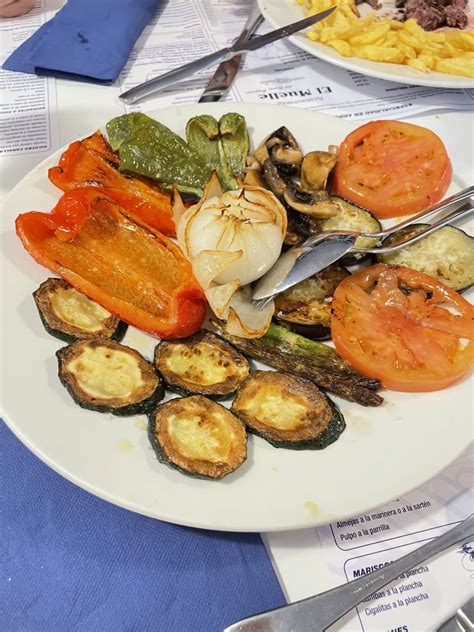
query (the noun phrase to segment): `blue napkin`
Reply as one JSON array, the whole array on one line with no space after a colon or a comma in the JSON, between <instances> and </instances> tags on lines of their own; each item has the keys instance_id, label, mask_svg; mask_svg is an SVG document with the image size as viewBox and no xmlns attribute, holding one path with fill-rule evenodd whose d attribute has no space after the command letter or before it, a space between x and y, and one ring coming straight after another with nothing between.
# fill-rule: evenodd
<instances>
[{"instance_id":1,"label":"blue napkin","mask_svg":"<svg viewBox=\"0 0 474 632\"><path fill-rule=\"evenodd\" d=\"M76 79L106 82L112 82L116 79L126 62L136 40L160 3L160 0L68 0L64 7L49 21L42 26L5 61L3 68L8 70L67 77Z\"/></svg>"},{"instance_id":2,"label":"blue napkin","mask_svg":"<svg viewBox=\"0 0 474 632\"><path fill-rule=\"evenodd\" d=\"M0 419L0 630L7 632L123 632L127 631L154 632L219 632L230 623L260 611L284 605L284 599L259 535L223 533L179 527L138 515L100 500L57 475L24 447Z\"/></svg>"}]
</instances>

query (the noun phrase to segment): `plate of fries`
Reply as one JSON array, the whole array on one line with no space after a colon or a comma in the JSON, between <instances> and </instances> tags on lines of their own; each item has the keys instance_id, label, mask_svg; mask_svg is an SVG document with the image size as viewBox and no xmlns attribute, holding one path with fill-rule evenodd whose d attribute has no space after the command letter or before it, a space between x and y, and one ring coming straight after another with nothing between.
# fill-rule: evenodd
<instances>
[{"instance_id":1,"label":"plate of fries","mask_svg":"<svg viewBox=\"0 0 474 632\"><path fill-rule=\"evenodd\" d=\"M291 42L307 52L323 60L349 70L377 78L401 83L442 88L474 88L474 30L449 29L429 32L424 30L412 19L402 22L393 19L396 10L393 0L387 0L377 11L364 4L355 6L355 0L258 0L259 8L266 19L276 28L300 19L305 15L315 14L335 4L337 8L330 16L310 29L289 38Z\"/></svg>"}]
</instances>

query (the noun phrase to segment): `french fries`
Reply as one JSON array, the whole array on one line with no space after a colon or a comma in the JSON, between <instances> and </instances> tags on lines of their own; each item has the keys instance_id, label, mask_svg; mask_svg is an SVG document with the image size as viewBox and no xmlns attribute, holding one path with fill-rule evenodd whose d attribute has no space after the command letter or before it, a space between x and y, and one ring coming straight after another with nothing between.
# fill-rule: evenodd
<instances>
[{"instance_id":1,"label":"french fries","mask_svg":"<svg viewBox=\"0 0 474 632\"><path fill-rule=\"evenodd\" d=\"M360 17L353 0L335 0L337 8L329 17L313 26L307 35L310 39L331 47L344 57L359 57L373 61L404 64L424 73L432 70L474 79L474 32L453 29L445 32L428 32L421 28L413 18L403 23L372 13L364 17ZM334 4L334 0L296 0L298 4L303 5L308 15L323 11Z\"/></svg>"}]
</instances>

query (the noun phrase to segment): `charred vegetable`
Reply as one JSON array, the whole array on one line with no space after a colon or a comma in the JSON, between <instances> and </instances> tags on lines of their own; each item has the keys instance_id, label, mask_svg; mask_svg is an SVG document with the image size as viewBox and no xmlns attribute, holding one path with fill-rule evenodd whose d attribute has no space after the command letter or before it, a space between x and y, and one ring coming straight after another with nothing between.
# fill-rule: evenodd
<instances>
[{"instance_id":1,"label":"charred vegetable","mask_svg":"<svg viewBox=\"0 0 474 632\"><path fill-rule=\"evenodd\" d=\"M265 138L255 152L255 157L262 166L268 160L274 165L280 176L286 180L299 174L300 167L303 157L302 153L295 138L285 126L282 126Z\"/></svg>"},{"instance_id":2,"label":"charred vegetable","mask_svg":"<svg viewBox=\"0 0 474 632\"><path fill-rule=\"evenodd\" d=\"M188 144L212 170L216 171L221 185L224 191L238 188L238 183L236 177L242 177L249 149L249 138L245 118L238 113L226 113L218 121L211 115L202 115L191 118L188 122L186 128L186 135Z\"/></svg>"},{"instance_id":3,"label":"charred vegetable","mask_svg":"<svg viewBox=\"0 0 474 632\"><path fill-rule=\"evenodd\" d=\"M299 245L313 234L320 231L319 230L316 225L316 221L308 216L291 209L287 209L287 218L288 222L287 229L284 240L284 247L291 247L295 245Z\"/></svg>"},{"instance_id":4,"label":"charred vegetable","mask_svg":"<svg viewBox=\"0 0 474 632\"><path fill-rule=\"evenodd\" d=\"M283 193L283 198L288 207L311 217L326 217L325 206L323 206L319 203L326 201L329 197L328 193L324 190L318 191L311 191L303 188L295 184L291 184L286 186Z\"/></svg>"},{"instance_id":5,"label":"charred vegetable","mask_svg":"<svg viewBox=\"0 0 474 632\"><path fill-rule=\"evenodd\" d=\"M246 339L228 334L220 324L213 321L218 333L241 351L246 356L262 362L274 368L308 379L321 388L332 392L348 400L367 406L377 406L382 404L383 398L374 391L380 388L380 381L367 378L356 373L340 357L332 348L322 343L310 340L291 332L285 328L271 324L267 333L260 339ZM286 338L291 339L289 344L285 343ZM292 342L295 337L299 342Z\"/></svg>"},{"instance_id":6,"label":"charred vegetable","mask_svg":"<svg viewBox=\"0 0 474 632\"><path fill-rule=\"evenodd\" d=\"M120 206L95 187L81 187L65 192L51 213L31 212L20 214L15 221L17 234L26 250L37 262L55 272L73 286L128 323L162 338L188 337L200 329L205 316L205 297L193 275L191 265L175 243L154 229L141 227L128 219Z\"/></svg>"},{"instance_id":7,"label":"charred vegetable","mask_svg":"<svg viewBox=\"0 0 474 632\"><path fill-rule=\"evenodd\" d=\"M43 324L48 333L66 342L72 342L78 339L88 339L100 337L108 338L118 341L122 339L127 327L125 323L95 302L76 290L64 280L55 278L49 278L40 285L33 295L37 307Z\"/></svg>"},{"instance_id":8,"label":"charred vegetable","mask_svg":"<svg viewBox=\"0 0 474 632\"><path fill-rule=\"evenodd\" d=\"M244 422L249 430L263 438L276 447L296 449L321 449L335 441L346 425L337 417L337 431L333 427L324 440L324 436L335 414L328 400L313 383L305 379L280 372L256 371L250 376L239 390L238 394L232 405L232 409Z\"/></svg>"},{"instance_id":9,"label":"charred vegetable","mask_svg":"<svg viewBox=\"0 0 474 632\"><path fill-rule=\"evenodd\" d=\"M382 254L377 256L378 261L388 264L405 266L417 270L437 279L446 285L458 291L466 289L474 283L474 239L459 228L446 226L415 243L392 253ZM383 241L383 246L394 245L407 238L421 231L426 225L420 224L407 227L388 237Z\"/></svg>"},{"instance_id":10,"label":"charred vegetable","mask_svg":"<svg viewBox=\"0 0 474 632\"><path fill-rule=\"evenodd\" d=\"M329 207L333 207L334 210L333 215L319 221L319 229L323 231L344 230L369 233L376 233L382 230L380 222L368 211L346 201L339 197L333 196L325 203ZM377 239L368 237L359 237L355 243L355 247L360 248L371 248L377 243ZM345 259L348 261L355 258L349 254Z\"/></svg>"},{"instance_id":11,"label":"charred vegetable","mask_svg":"<svg viewBox=\"0 0 474 632\"><path fill-rule=\"evenodd\" d=\"M310 152L304 156L301 167L301 186L307 189L318 191L325 188L329 175L336 164L337 160L338 150L337 146L331 145L327 151L316 151Z\"/></svg>"},{"instance_id":12,"label":"charred vegetable","mask_svg":"<svg viewBox=\"0 0 474 632\"><path fill-rule=\"evenodd\" d=\"M247 454L247 437L244 425L232 412L220 405L200 395L174 399L158 406L149 418L148 436L159 460L189 475L202 478L219 479L234 471L245 461Z\"/></svg>"},{"instance_id":13,"label":"charred vegetable","mask_svg":"<svg viewBox=\"0 0 474 632\"><path fill-rule=\"evenodd\" d=\"M329 197L325 188L328 177L337 160L337 146L331 146L327 152L322 151L312 152L304 157L295 138L286 127L281 127L268 136L261 144L255 152L254 157L262 167L262 177L266 185L289 209L313 218L325 218L337 213L334 208L325 204Z\"/></svg>"},{"instance_id":14,"label":"charred vegetable","mask_svg":"<svg viewBox=\"0 0 474 632\"><path fill-rule=\"evenodd\" d=\"M310 338L323 339L330 337L331 308L331 299L338 284L350 274L345 268L337 264L333 264L320 272L290 288L276 297L274 318L280 323L294 331Z\"/></svg>"},{"instance_id":15,"label":"charred vegetable","mask_svg":"<svg viewBox=\"0 0 474 632\"><path fill-rule=\"evenodd\" d=\"M151 363L147 361L135 350L105 338L99 338L90 340L77 341L57 351L59 378L77 404L82 407L100 412L108 412L122 416L146 413L161 400L164 394L164 389L160 379Z\"/></svg>"},{"instance_id":16,"label":"charred vegetable","mask_svg":"<svg viewBox=\"0 0 474 632\"><path fill-rule=\"evenodd\" d=\"M155 365L163 377L169 388L181 394L197 394L206 395L215 399L226 397L232 394L248 376L249 370L248 361L232 346L214 334L206 330L202 330L196 334L186 339L174 341L163 341L156 347L155 356Z\"/></svg>"},{"instance_id":17,"label":"charred vegetable","mask_svg":"<svg viewBox=\"0 0 474 632\"><path fill-rule=\"evenodd\" d=\"M157 121L140 112L135 112L117 117L108 122L106 126L109 141L114 151L118 151L120 159L120 169L127 172L141 174L159 182L167 189L171 189L174 182L180 191L201 196L205 185L211 173L211 168L203 161L201 157L185 140Z\"/></svg>"},{"instance_id":18,"label":"charred vegetable","mask_svg":"<svg viewBox=\"0 0 474 632\"><path fill-rule=\"evenodd\" d=\"M108 196L113 198L125 210L128 217L142 225L148 225L166 235L175 236L175 228L171 211L170 195L162 191L153 180L140 176L133 177L119 171L119 158L99 131L82 140L73 142L61 156L59 164L48 170L48 176L51 182L64 191L81 186L93 186L101 188Z\"/></svg>"}]
</instances>

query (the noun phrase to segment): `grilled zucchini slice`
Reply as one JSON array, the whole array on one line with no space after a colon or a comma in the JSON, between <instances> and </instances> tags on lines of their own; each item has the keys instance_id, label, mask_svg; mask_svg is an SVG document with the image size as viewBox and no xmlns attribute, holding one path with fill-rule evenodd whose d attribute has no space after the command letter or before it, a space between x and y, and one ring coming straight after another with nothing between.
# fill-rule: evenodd
<instances>
[{"instance_id":1,"label":"grilled zucchini slice","mask_svg":"<svg viewBox=\"0 0 474 632\"><path fill-rule=\"evenodd\" d=\"M333 264L320 272L290 288L276 297L274 319L279 323L300 334L313 339L326 339L330 337L331 308L331 299L339 283L351 273L341 265Z\"/></svg>"},{"instance_id":2,"label":"grilled zucchini slice","mask_svg":"<svg viewBox=\"0 0 474 632\"><path fill-rule=\"evenodd\" d=\"M336 214L331 217L319 220L319 229L323 231L344 230L371 233L376 233L381 231L382 227L379 221L368 211L358 206L348 202L336 196L331 196L328 202L335 207ZM376 245L377 239L368 237L359 237L355 243L355 247L360 248L370 248ZM356 260L361 261L360 257L356 257L349 254L344 257L344 262L352 262Z\"/></svg>"},{"instance_id":3,"label":"grilled zucchini slice","mask_svg":"<svg viewBox=\"0 0 474 632\"><path fill-rule=\"evenodd\" d=\"M190 337L173 341L163 341L155 349L155 365L163 377L167 386L172 390L184 395L191 394L198 394L205 395L214 399L220 399L233 394L249 375L249 364L246 358L231 345L210 331L202 330Z\"/></svg>"},{"instance_id":4,"label":"grilled zucchini slice","mask_svg":"<svg viewBox=\"0 0 474 632\"><path fill-rule=\"evenodd\" d=\"M242 419L249 431L261 437L276 447L295 449L322 449L337 439L344 429L345 424L341 414L337 411L332 403L313 383L305 379L276 371L257 371L251 374L239 391L231 409Z\"/></svg>"},{"instance_id":5,"label":"grilled zucchini slice","mask_svg":"<svg viewBox=\"0 0 474 632\"><path fill-rule=\"evenodd\" d=\"M47 332L65 342L72 342L79 339L90 339L100 337L110 338L118 341L122 339L127 328L126 324L94 301L78 291L65 281L57 278L47 278L33 294L42 322Z\"/></svg>"},{"instance_id":6,"label":"grilled zucchini slice","mask_svg":"<svg viewBox=\"0 0 474 632\"><path fill-rule=\"evenodd\" d=\"M191 476L217 480L236 470L247 458L247 435L243 423L225 407L201 395L194 395L188 397L173 399L159 405L149 418L148 436L159 460Z\"/></svg>"},{"instance_id":7,"label":"grilled zucchini slice","mask_svg":"<svg viewBox=\"0 0 474 632\"><path fill-rule=\"evenodd\" d=\"M77 341L57 351L59 378L77 404L84 408L124 416L142 413L146 413L160 401L164 394L164 387L152 363L144 359L136 350L105 338Z\"/></svg>"},{"instance_id":8,"label":"grilled zucchini slice","mask_svg":"<svg viewBox=\"0 0 474 632\"><path fill-rule=\"evenodd\" d=\"M431 276L457 291L465 290L474 283L474 239L458 227L446 226L417 242L395 252L377 255L377 260L383 263L403 266L415 269ZM419 233L427 224L416 224L404 228L384 239L383 246L394 245L413 235Z\"/></svg>"}]
</instances>

